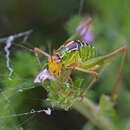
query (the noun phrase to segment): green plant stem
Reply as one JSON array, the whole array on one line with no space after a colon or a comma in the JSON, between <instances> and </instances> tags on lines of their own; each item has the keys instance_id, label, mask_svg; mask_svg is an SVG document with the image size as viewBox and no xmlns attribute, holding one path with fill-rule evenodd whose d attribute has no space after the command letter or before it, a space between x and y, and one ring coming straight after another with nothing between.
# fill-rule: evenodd
<instances>
[{"instance_id":1,"label":"green plant stem","mask_svg":"<svg viewBox=\"0 0 130 130\"><path fill-rule=\"evenodd\" d=\"M114 125L110 120L109 118L101 114L100 114L98 106L96 106L93 102L88 99L84 98L82 101L78 101L74 103L72 107L76 110L80 112L82 115L88 119L99 128L105 130L116 130L115 126Z\"/></svg>"}]
</instances>

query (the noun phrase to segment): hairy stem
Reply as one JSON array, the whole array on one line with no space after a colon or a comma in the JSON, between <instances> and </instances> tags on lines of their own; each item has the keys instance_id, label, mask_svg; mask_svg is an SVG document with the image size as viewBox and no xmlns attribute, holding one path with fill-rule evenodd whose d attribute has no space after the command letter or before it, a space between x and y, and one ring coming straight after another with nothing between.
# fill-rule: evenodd
<instances>
[{"instance_id":1,"label":"hairy stem","mask_svg":"<svg viewBox=\"0 0 130 130\"><path fill-rule=\"evenodd\" d=\"M98 107L99 106L97 106L92 102L88 99L84 98L83 100L79 102L80 101L75 102L72 107L76 110L80 112L83 116L90 120L93 124L99 128L105 130L103 129L108 130L116 130L116 129L114 125L110 120L109 118L101 114L100 113Z\"/></svg>"}]
</instances>

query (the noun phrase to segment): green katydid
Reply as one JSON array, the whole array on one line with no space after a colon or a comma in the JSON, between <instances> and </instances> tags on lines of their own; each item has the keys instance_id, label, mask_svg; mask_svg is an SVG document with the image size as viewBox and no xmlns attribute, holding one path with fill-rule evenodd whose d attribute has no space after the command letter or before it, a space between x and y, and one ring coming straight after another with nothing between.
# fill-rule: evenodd
<instances>
[{"instance_id":1,"label":"green katydid","mask_svg":"<svg viewBox=\"0 0 130 130\"><path fill-rule=\"evenodd\" d=\"M81 39L85 36L91 25L90 24L92 20L90 17L86 22L82 23L82 26L80 26L79 31L77 31L75 35L74 35L69 39L55 51L54 50L53 56L51 56L47 53L38 48L36 48L35 47L34 52L39 63L40 65L40 62L37 56L37 53L41 53L43 55L48 57L48 65L49 71L51 75L60 75L61 71L62 73L62 68L68 69L70 70L68 74L64 77L63 81L61 81L59 86L58 88L59 90L63 83L63 82L68 79L73 69L87 73L88 73L95 76L88 86L83 90L81 91L80 96L82 97L85 92L95 83L99 75L96 71L99 68L110 62L110 58L111 59L117 54L120 52L123 52L124 54L121 62L120 69L117 76L116 82L115 82L111 97L111 101L114 102L114 95L116 91L119 80L126 56L127 51L128 49L126 45L125 45L118 49L108 54L104 55L99 55L97 51L94 46L93 46L88 42L83 41L79 40L76 40L79 36L81 32L85 32L82 35L84 36L79 38Z\"/></svg>"},{"instance_id":2,"label":"green katydid","mask_svg":"<svg viewBox=\"0 0 130 130\"><path fill-rule=\"evenodd\" d=\"M94 47L90 44L86 42L78 40L74 40L76 41L70 41L66 42L58 49L56 51L53 56L51 56L45 52L39 49L40 48L35 48L34 51L37 55L38 52L48 57L48 59L49 71L51 75L60 75L61 72L63 67L66 69L70 69L70 72L66 75L61 83L60 82L59 88L61 87L63 83L70 75L72 71L71 70L73 69L87 73L88 73L95 76L94 78L86 88L82 91L81 90L80 96L82 97L85 92L96 82L96 78L97 79L99 74L96 72L94 71L97 69L108 63L110 59L120 52L123 52L124 54L121 62L120 69L118 73L117 78L115 83L114 88L112 92L111 99L112 103L114 100L114 95L116 91L118 82L119 82L120 76L124 63L126 57L127 49L129 49L125 45L118 49L106 55L100 56L98 56L96 51Z\"/></svg>"}]
</instances>

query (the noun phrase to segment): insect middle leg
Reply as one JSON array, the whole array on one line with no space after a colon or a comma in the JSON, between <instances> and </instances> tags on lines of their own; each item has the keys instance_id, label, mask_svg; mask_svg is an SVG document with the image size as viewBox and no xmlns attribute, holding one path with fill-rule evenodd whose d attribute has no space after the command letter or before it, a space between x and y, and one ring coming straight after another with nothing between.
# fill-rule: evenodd
<instances>
[{"instance_id":1,"label":"insect middle leg","mask_svg":"<svg viewBox=\"0 0 130 130\"><path fill-rule=\"evenodd\" d=\"M96 81L96 80L98 77L99 76L97 72L91 71L81 68L79 68L77 67L76 69L83 72L88 73L95 76L88 86L84 89L81 91L80 96L81 97L83 97L83 95Z\"/></svg>"}]
</instances>

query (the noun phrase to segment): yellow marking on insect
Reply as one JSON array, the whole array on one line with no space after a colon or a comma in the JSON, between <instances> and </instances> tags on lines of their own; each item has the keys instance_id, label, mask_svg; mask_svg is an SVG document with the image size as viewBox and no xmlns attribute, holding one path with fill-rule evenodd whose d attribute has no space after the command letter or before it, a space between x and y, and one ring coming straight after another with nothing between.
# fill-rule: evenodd
<instances>
[{"instance_id":1,"label":"yellow marking on insect","mask_svg":"<svg viewBox=\"0 0 130 130\"><path fill-rule=\"evenodd\" d=\"M49 67L49 72L53 75L59 75L61 71L62 67L63 62L62 64L62 62L57 63L56 60L57 59L50 58L48 59Z\"/></svg>"}]
</instances>

